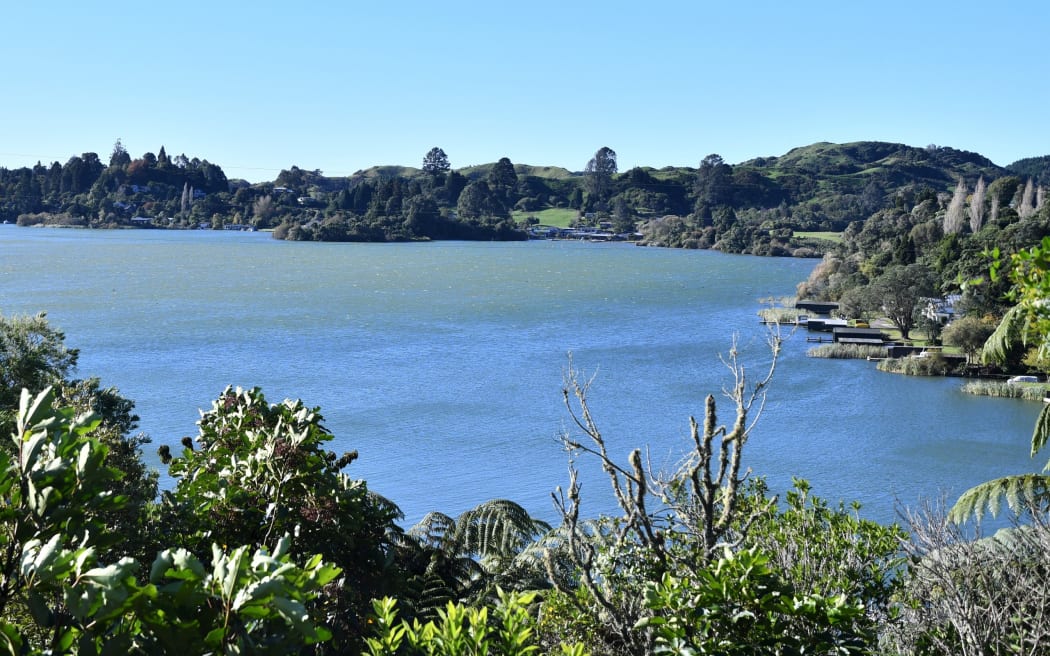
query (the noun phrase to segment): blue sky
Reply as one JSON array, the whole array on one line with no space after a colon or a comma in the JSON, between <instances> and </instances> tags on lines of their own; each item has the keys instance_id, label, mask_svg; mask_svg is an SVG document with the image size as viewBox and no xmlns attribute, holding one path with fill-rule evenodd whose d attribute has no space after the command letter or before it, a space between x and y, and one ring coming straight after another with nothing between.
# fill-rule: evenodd
<instances>
[{"instance_id":1,"label":"blue sky","mask_svg":"<svg viewBox=\"0 0 1050 656\"><path fill-rule=\"evenodd\" d=\"M440 145L456 168L509 157L513 162L581 169L600 146L616 150L621 171L636 166L694 166L710 152L734 163L820 141L884 140L922 146L932 143L981 153L1002 166L1024 157L1050 154L1047 32L1050 27L1050 3L1040 0L997 3L896 1L657 2L325 2L63 2L37 0L5 6L0 26L4 94L0 102L0 165L9 168L58 161L92 150L107 160L118 137L134 157L160 150L210 160L232 177L266 181L292 165L340 176L380 163L419 166L427 149Z\"/></svg>"}]
</instances>

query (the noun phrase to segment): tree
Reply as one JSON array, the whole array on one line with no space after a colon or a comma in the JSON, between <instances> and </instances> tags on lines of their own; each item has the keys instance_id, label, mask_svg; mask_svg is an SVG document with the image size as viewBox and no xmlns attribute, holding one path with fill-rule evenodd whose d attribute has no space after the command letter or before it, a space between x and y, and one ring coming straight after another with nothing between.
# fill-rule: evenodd
<instances>
[{"instance_id":1,"label":"tree","mask_svg":"<svg viewBox=\"0 0 1050 656\"><path fill-rule=\"evenodd\" d=\"M503 157L494 166L488 176L488 182L491 189L504 207L509 209L515 205L514 197L518 182L517 174L512 163L509 158Z\"/></svg>"},{"instance_id":2,"label":"tree","mask_svg":"<svg viewBox=\"0 0 1050 656\"><path fill-rule=\"evenodd\" d=\"M491 597L497 588L518 590L524 588L547 587L541 554L525 553L536 540L551 530L549 525L530 516L522 506L509 500L497 499L485 502L455 517L434 511L428 513L407 533L413 542L402 549L402 558L406 560L409 588L421 592L408 600L416 617L430 617L448 602L465 600L477 603Z\"/></svg>"},{"instance_id":3,"label":"tree","mask_svg":"<svg viewBox=\"0 0 1050 656\"><path fill-rule=\"evenodd\" d=\"M720 206L730 203L732 198L732 167L725 163L721 156L717 154L710 154L701 161L694 181L695 211L702 218L710 218L713 211Z\"/></svg>"},{"instance_id":4,"label":"tree","mask_svg":"<svg viewBox=\"0 0 1050 656\"><path fill-rule=\"evenodd\" d=\"M422 168L423 172L439 184L443 183L446 175L451 169L448 157L444 151L438 147L434 147L427 152L423 159Z\"/></svg>"},{"instance_id":5,"label":"tree","mask_svg":"<svg viewBox=\"0 0 1050 656\"><path fill-rule=\"evenodd\" d=\"M1036 209L1035 202L1035 193L1032 180L1029 178L1024 188L1021 199L1017 206L1017 214L1022 219L1028 218L1034 214Z\"/></svg>"},{"instance_id":6,"label":"tree","mask_svg":"<svg viewBox=\"0 0 1050 656\"><path fill-rule=\"evenodd\" d=\"M630 578L657 581L667 572L696 576L727 546L739 545L752 519L776 504L742 504L748 470L742 468L742 454L755 422L752 411L760 413L781 346L779 335L769 336L773 356L765 374L753 385L746 378L734 344L726 363L734 380L726 393L736 412L732 426L718 425L715 397L707 395L703 424L690 417L691 450L676 472L668 477L656 477L644 468L640 448L631 452L626 465L616 462L609 454L606 441L591 413L587 397L590 384L570 366L563 392L564 403L582 437L564 435L561 440L569 452L596 458L607 475L623 516L610 526L588 528L579 518L581 498L574 458L570 465L568 489L552 496L561 515L566 555L577 571L574 581L602 612L614 640L639 653L652 653L649 635L634 633L634 627L646 614L636 591L617 590L618 569L636 561L638 569ZM571 584L550 571L555 588L570 597L576 594Z\"/></svg>"},{"instance_id":7,"label":"tree","mask_svg":"<svg viewBox=\"0 0 1050 656\"><path fill-rule=\"evenodd\" d=\"M983 224L985 210L984 205L986 193L986 188L983 176L979 177L974 191L970 199L970 223L971 231L974 235L979 232Z\"/></svg>"},{"instance_id":8,"label":"tree","mask_svg":"<svg viewBox=\"0 0 1050 656\"><path fill-rule=\"evenodd\" d=\"M109 162L109 166L112 167L126 168L131 161L131 157L118 137L114 145Z\"/></svg>"},{"instance_id":9,"label":"tree","mask_svg":"<svg viewBox=\"0 0 1050 656\"><path fill-rule=\"evenodd\" d=\"M956 234L963 228L966 194L966 187L964 181L960 178L957 184L944 216L943 225L943 231L945 235Z\"/></svg>"},{"instance_id":10,"label":"tree","mask_svg":"<svg viewBox=\"0 0 1050 656\"><path fill-rule=\"evenodd\" d=\"M462 219L479 219L491 217L505 218L508 212L493 193L487 182L483 180L477 180L468 184L459 197L457 205L457 215Z\"/></svg>"},{"instance_id":11,"label":"tree","mask_svg":"<svg viewBox=\"0 0 1050 656\"><path fill-rule=\"evenodd\" d=\"M984 344L994 331L994 325L983 319L972 316L965 316L953 321L944 328L942 338L945 344L958 347L963 350L967 358L967 364L971 363L981 350Z\"/></svg>"},{"instance_id":12,"label":"tree","mask_svg":"<svg viewBox=\"0 0 1050 656\"><path fill-rule=\"evenodd\" d=\"M617 173L616 153L610 148L602 146L588 162L585 168L586 184L591 201L599 209L604 209L604 204L610 194L613 176Z\"/></svg>"},{"instance_id":13,"label":"tree","mask_svg":"<svg viewBox=\"0 0 1050 656\"><path fill-rule=\"evenodd\" d=\"M66 347L65 334L49 325L44 312L33 316L0 317L0 431L9 432L13 419L12 410L17 408L22 389L40 390L61 383L75 369L80 351Z\"/></svg>"},{"instance_id":14,"label":"tree","mask_svg":"<svg viewBox=\"0 0 1050 656\"><path fill-rule=\"evenodd\" d=\"M668 653L867 653L874 646L874 626L889 609L898 582L888 571L902 536L897 526L885 527L853 517L858 507L833 509L808 494L808 485L798 480L784 511L743 465L742 455L761 411L781 345L776 332L770 333L771 360L762 364L758 382L747 380L735 344L724 362L730 373L726 394L733 410L729 424L719 424L714 396L706 397L703 422L690 418L690 448L674 471L655 475L636 448L624 464L613 459L586 400L589 384L570 367L563 396L580 436L564 435L563 442L573 455L567 491L558 490L553 496L563 519L556 545L548 548L548 573L556 589L547 595L543 615L556 638L586 639L596 652L635 654ZM581 457L595 458L606 473L622 513L590 522L580 521L580 495L575 466Z\"/></svg>"},{"instance_id":15,"label":"tree","mask_svg":"<svg viewBox=\"0 0 1050 656\"><path fill-rule=\"evenodd\" d=\"M270 225L271 220L275 213L276 209L272 196L268 194L255 200L252 206L253 215L256 225L265 226Z\"/></svg>"},{"instance_id":16,"label":"tree","mask_svg":"<svg viewBox=\"0 0 1050 656\"><path fill-rule=\"evenodd\" d=\"M634 232L635 228L635 222L629 207L625 199L620 195L615 198L613 204L613 230L617 233L621 234Z\"/></svg>"},{"instance_id":17,"label":"tree","mask_svg":"<svg viewBox=\"0 0 1050 656\"><path fill-rule=\"evenodd\" d=\"M870 284L868 292L871 304L876 305L901 332L904 339L910 339L910 331L916 324L918 312L922 309L924 300L933 297L936 293L936 275L926 266L921 264L893 265Z\"/></svg>"},{"instance_id":18,"label":"tree","mask_svg":"<svg viewBox=\"0 0 1050 656\"><path fill-rule=\"evenodd\" d=\"M428 195L420 194L410 198L407 202L405 225L415 237L440 238L441 218L439 208L436 202Z\"/></svg>"}]
</instances>

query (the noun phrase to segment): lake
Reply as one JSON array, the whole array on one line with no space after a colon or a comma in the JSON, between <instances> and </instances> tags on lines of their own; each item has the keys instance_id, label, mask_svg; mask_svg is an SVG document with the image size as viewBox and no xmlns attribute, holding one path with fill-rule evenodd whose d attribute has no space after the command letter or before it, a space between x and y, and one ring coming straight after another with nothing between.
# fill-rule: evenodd
<instances>
[{"instance_id":1,"label":"lake","mask_svg":"<svg viewBox=\"0 0 1050 656\"><path fill-rule=\"evenodd\" d=\"M280 242L266 234L211 231L98 231L20 228L0 225L0 314L46 313L81 355L78 377L97 376L136 402L142 430L154 439L146 460L160 467L154 448L195 433L195 421L226 386L261 387L272 403L291 396L322 408L336 453L357 448L361 457L346 470L401 506L410 525L431 509L454 515L489 498L511 498L546 520L555 519L549 493L567 482L567 458L556 438L572 424L560 397L569 352L576 368L593 377L591 408L614 453L624 459L633 447L646 447L655 466L671 466L688 446L688 416L703 413L703 399L730 381L718 355L728 351L735 333L743 358L756 373L768 359L764 328L757 318L761 298L790 295L817 262L579 242L354 244ZM815 494L834 500L861 501L864 515L884 522L895 518L895 506L945 494L951 499L976 483L1007 474L1040 470L1045 460L1028 458L1028 446L1039 403L965 396L957 379L912 378L877 372L871 363L808 358L804 332L788 338L764 411L745 452L745 463L782 492L796 475L810 480ZM596 462L580 459L585 516L613 510L612 496ZM723 401L721 419L732 421L731 407Z\"/></svg>"}]
</instances>

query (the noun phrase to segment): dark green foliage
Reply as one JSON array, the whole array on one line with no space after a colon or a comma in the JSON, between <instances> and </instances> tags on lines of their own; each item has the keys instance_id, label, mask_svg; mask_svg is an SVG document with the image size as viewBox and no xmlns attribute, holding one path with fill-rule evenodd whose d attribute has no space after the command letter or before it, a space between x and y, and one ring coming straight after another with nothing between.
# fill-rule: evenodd
<instances>
[{"instance_id":1,"label":"dark green foliage","mask_svg":"<svg viewBox=\"0 0 1050 656\"><path fill-rule=\"evenodd\" d=\"M317 408L308 408L298 400L269 405L260 390L226 389L201 418L198 435L170 462L169 473L178 480L173 491L165 494L164 525L171 531L161 537L166 544L181 546L202 557L213 543L274 549L284 536L292 536L291 555L321 554L343 570L341 584L324 596L322 614L334 618L331 625L341 644L356 643L361 637L360 619L366 615L371 599L395 590L399 576L391 567L391 557L399 530L393 522L401 516L397 506L371 493L364 482L351 479L341 470L356 458L356 451L338 456L323 449L331 437Z\"/></svg>"},{"instance_id":2,"label":"dark green foliage","mask_svg":"<svg viewBox=\"0 0 1050 656\"><path fill-rule=\"evenodd\" d=\"M33 316L0 317L0 430L7 434L13 425L13 412L17 407L22 389L39 390L60 383L75 369L79 353L77 349L71 349L65 346L63 333L49 325L44 313Z\"/></svg>"},{"instance_id":3,"label":"dark green foliage","mask_svg":"<svg viewBox=\"0 0 1050 656\"><path fill-rule=\"evenodd\" d=\"M101 421L93 431L92 436L106 447L105 465L120 473L109 490L126 501L118 508L107 509L103 515L95 518L104 524L108 533L126 538L115 545L111 555L152 558L157 546L151 539L151 507L157 495L157 473L143 464L141 448L150 441L146 435L133 435L138 419L133 413L134 403L120 395L115 388L102 388L98 379L70 380L69 376L75 368L79 352L66 346L64 333L50 325L43 313L35 316L0 317L0 428L6 435L13 429L15 413L23 389L38 390L53 387L57 403L78 413L91 413Z\"/></svg>"},{"instance_id":4,"label":"dark green foliage","mask_svg":"<svg viewBox=\"0 0 1050 656\"><path fill-rule=\"evenodd\" d=\"M531 517L523 507L511 501L497 499L483 503L454 518L439 512L430 512L408 532L398 550L398 556L407 576L407 588L401 599L409 616L431 619L449 602L465 601L480 603L493 599L497 589L520 590L544 588L548 586L541 552L536 546L537 540L550 531L550 525Z\"/></svg>"},{"instance_id":5,"label":"dark green foliage","mask_svg":"<svg viewBox=\"0 0 1050 656\"><path fill-rule=\"evenodd\" d=\"M422 167L422 171L433 178L441 185L444 181L444 177L451 169L448 157L444 151L440 148L434 146L424 157Z\"/></svg>"},{"instance_id":6,"label":"dark green foliage","mask_svg":"<svg viewBox=\"0 0 1050 656\"><path fill-rule=\"evenodd\" d=\"M608 147L601 147L588 162L585 169L585 181L587 193L587 202L591 209L598 210L605 210L607 201L611 194L613 178L618 171L615 151Z\"/></svg>"},{"instance_id":7,"label":"dark green foliage","mask_svg":"<svg viewBox=\"0 0 1050 656\"><path fill-rule=\"evenodd\" d=\"M330 633L306 617L305 606L339 571L315 556L301 569L287 558L287 539L269 553L241 547L228 551L212 544L210 562L180 550L165 550L157 556L145 581L136 581L140 565L129 557L101 566L98 550L121 536L109 532L100 520L127 502L111 490L120 473L104 464L107 449L92 437L100 422L66 407L55 407L50 388L35 397L23 390L13 436L18 451L16 459L0 450L0 562L0 647L6 653L228 653L280 654L330 638Z\"/></svg>"},{"instance_id":8,"label":"dark green foliage","mask_svg":"<svg viewBox=\"0 0 1050 656\"><path fill-rule=\"evenodd\" d=\"M1026 158L1014 162L1006 167L1007 169L1021 178L1032 178L1037 184L1050 185L1050 155L1045 156Z\"/></svg>"},{"instance_id":9,"label":"dark green foliage","mask_svg":"<svg viewBox=\"0 0 1050 656\"><path fill-rule=\"evenodd\" d=\"M640 622L638 627L652 630L655 635L655 653L693 654L714 653L727 655L832 653L841 654L869 654L874 635L856 624L864 615L864 604L845 595L825 596L811 592L798 594L779 577L765 556L748 548L735 552L727 549L722 557L695 577L677 578L669 574L646 588L646 605L654 614Z\"/></svg>"}]
</instances>

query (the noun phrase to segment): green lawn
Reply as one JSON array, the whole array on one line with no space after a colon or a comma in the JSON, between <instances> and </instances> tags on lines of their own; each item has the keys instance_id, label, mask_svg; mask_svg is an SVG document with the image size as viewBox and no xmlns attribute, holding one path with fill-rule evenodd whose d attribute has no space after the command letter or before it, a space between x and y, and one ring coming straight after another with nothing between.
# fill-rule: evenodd
<instances>
[{"instance_id":1,"label":"green lawn","mask_svg":"<svg viewBox=\"0 0 1050 656\"><path fill-rule=\"evenodd\" d=\"M513 220L520 221L529 217L534 217L538 220L540 224L557 227L568 227L575 219L577 215L577 210L564 208L550 208L539 211L533 212L521 212L517 211L513 212Z\"/></svg>"},{"instance_id":2,"label":"green lawn","mask_svg":"<svg viewBox=\"0 0 1050 656\"><path fill-rule=\"evenodd\" d=\"M793 236L804 239L816 239L838 243L842 242L842 232L821 232L817 231L809 232L798 231L793 233Z\"/></svg>"}]
</instances>

